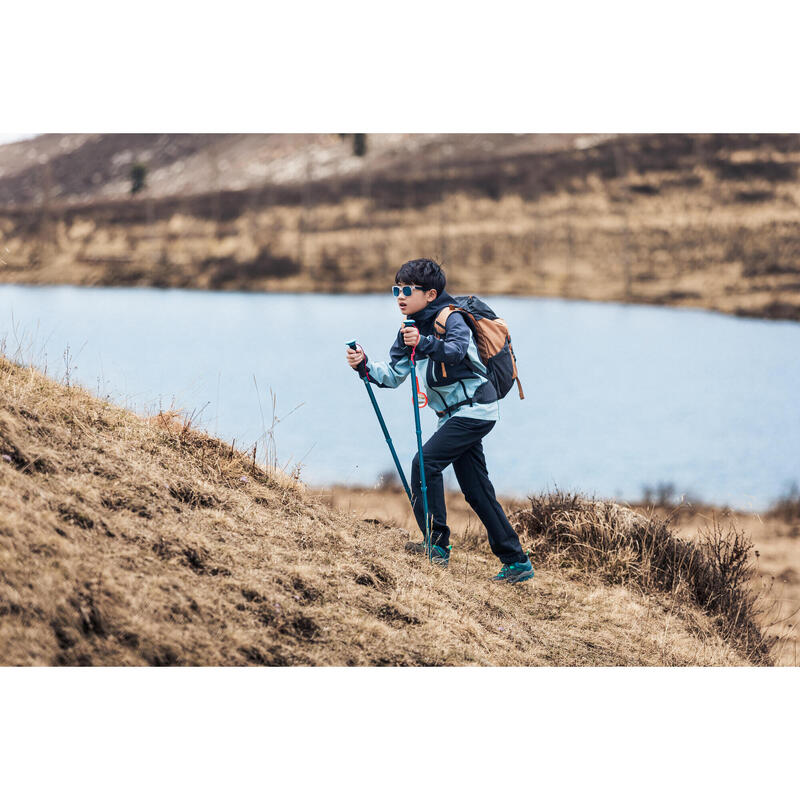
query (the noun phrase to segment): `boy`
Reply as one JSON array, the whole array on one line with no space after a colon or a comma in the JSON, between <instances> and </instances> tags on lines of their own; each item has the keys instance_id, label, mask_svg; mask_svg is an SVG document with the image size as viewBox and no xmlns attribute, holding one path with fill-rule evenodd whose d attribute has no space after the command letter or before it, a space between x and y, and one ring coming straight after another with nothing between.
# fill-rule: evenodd
<instances>
[{"instance_id":1,"label":"boy","mask_svg":"<svg viewBox=\"0 0 800 800\"><path fill-rule=\"evenodd\" d=\"M410 357L413 350L420 388L429 398L429 405L439 418L437 430L423 446L423 455L429 512L433 518L432 526L433 562L443 566L448 565L450 529L447 525L442 472L451 462L463 495L486 528L492 551L504 565L493 580L517 583L533 577L534 571L496 497L486 469L482 440L492 429L499 417L497 393L479 356L473 333L460 313L454 312L447 317L443 339L434 336L434 322L438 313L456 301L445 290L446 278L437 262L427 259L417 259L404 263L396 275L393 290L401 313L414 320L417 326L401 329L391 349L389 363L370 361L362 349L346 351L347 362L355 370L365 358L370 382L381 387L396 388L410 373ZM418 454L412 461L411 484L414 514L421 531L425 530ZM405 549L417 553L426 554L425 544L408 542Z\"/></svg>"}]
</instances>

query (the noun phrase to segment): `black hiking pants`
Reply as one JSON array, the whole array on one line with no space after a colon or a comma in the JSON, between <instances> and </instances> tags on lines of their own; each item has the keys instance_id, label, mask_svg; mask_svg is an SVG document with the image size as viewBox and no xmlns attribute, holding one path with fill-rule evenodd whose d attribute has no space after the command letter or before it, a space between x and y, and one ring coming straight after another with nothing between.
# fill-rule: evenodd
<instances>
[{"instance_id":1,"label":"black hiking pants","mask_svg":"<svg viewBox=\"0 0 800 800\"><path fill-rule=\"evenodd\" d=\"M521 547L519 539L498 502L487 471L481 439L494 428L495 422L463 417L453 417L434 433L423 446L423 458L425 471L429 514L433 516L432 543L446 548L449 544L450 530L446 523L446 512L442 471L452 463L457 480L466 500L475 512L486 529L492 552L505 564L524 561L526 557ZM418 454L412 461L411 485L414 515L424 535L425 527Z\"/></svg>"}]
</instances>

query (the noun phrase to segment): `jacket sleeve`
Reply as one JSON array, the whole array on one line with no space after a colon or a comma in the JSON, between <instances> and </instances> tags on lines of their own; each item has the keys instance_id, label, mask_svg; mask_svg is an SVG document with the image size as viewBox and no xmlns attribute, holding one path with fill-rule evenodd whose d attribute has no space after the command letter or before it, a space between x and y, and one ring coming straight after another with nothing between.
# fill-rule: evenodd
<instances>
[{"instance_id":1,"label":"jacket sleeve","mask_svg":"<svg viewBox=\"0 0 800 800\"><path fill-rule=\"evenodd\" d=\"M442 362L448 365L454 365L460 363L466 357L470 341L471 332L461 313L453 312L447 319L444 338L440 339L433 335L427 336L421 336L417 348L417 352L433 361Z\"/></svg>"},{"instance_id":2,"label":"jacket sleeve","mask_svg":"<svg viewBox=\"0 0 800 800\"><path fill-rule=\"evenodd\" d=\"M389 362L374 362L367 359L367 368L370 382L382 388L397 388L406 378L411 371L410 352L402 340L402 333L398 333L398 336L391 348Z\"/></svg>"}]
</instances>

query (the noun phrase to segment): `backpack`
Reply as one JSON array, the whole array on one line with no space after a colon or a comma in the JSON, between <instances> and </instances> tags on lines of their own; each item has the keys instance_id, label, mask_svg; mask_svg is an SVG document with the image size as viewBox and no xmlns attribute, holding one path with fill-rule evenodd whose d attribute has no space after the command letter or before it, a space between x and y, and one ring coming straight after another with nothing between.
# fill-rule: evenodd
<instances>
[{"instance_id":1,"label":"backpack","mask_svg":"<svg viewBox=\"0 0 800 800\"><path fill-rule=\"evenodd\" d=\"M516 380L520 399L525 399L518 375L516 362L507 325L504 320L500 318L482 300L472 295L454 297L455 303L439 312L434 321L434 332L438 339L444 338L446 322L451 313L460 312L475 336L478 352L482 362L487 368L488 378L497 391L498 399L505 398ZM446 376L445 367L442 363L442 374Z\"/></svg>"}]
</instances>

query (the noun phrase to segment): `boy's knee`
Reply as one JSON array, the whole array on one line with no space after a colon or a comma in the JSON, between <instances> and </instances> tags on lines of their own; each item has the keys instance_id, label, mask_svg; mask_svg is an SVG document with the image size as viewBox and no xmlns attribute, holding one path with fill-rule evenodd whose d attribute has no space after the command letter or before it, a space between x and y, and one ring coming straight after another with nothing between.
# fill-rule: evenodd
<instances>
[{"instance_id":1,"label":"boy's knee","mask_svg":"<svg viewBox=\"0 0 800 800\"><path fill-rule=\"evenodd\" d=\"M423 454L426 482L439 475L442 471L441 465L433 461L430 462L424 459L424 450ZM420 481L419 458L416 454L412 460L411 478L413 484L418 485Z\"/></svg>"},{"instance_id":2,"label":"boy's knee","mask_svg":"<svg viewBox=\"0 0 800 800\"><path fill-rule=\"evenodd\" d=\"M431 462L425 461L425 471L426 481L430 482L430 481L438 476L442 473L444 467L439 463L435 462Z\"/></svg>"}]
</instances>

